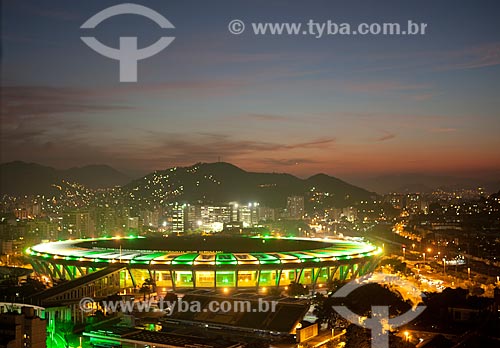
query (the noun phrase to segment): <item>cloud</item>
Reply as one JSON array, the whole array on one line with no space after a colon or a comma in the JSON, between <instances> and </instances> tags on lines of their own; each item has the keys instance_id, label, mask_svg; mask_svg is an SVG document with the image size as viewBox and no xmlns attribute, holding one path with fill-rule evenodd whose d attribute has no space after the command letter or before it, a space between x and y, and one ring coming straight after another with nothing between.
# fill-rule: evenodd
<instances>
[{"instance_id":1,"label":"cloud","mask_svg":"<svg viewBox=\"0 0 500 348\"><path fill-rule=\"evenodd\" d=\"M288 117L280 115L268 114L255 114L251 113L253 114L247 114L243 116L243 117L256 120L259 121L273 121L286 122L292 120Z\"/></svg>"},{"instance_id":2,"label":"cloud","mask_svg":"<svg viewBox=\"0 0 500 348\"><path fill-rule=\"evenodd\" d=\"M147 131L148 137L152 142L129 154L131 163L137 160L147 167L155 168L160 164L188 164L198 162L206 162L215 161L220 157L227 161L236 161L254 158L259 162L271 154L279 154L285 157L297 151L309 151L313 149L326 149L331 147L335 140L331 138L323 138L289 144L243 139L235 139L231 136L226 134L220 134L202 133L194 134L164 133ZM300 159L303 164L308 161ZM293 158L290 163L295 163Z\"/></svg>"},{"instance_id":3,"label":"cloud","mask_svg":"<svg viewBox=\"0 0 500 348\"><path fill-rule=\"evenodd\" d=\"M121 167L151 169L172 164L189 164L194 162L216 160L219 156L229 160L258 158L264 154L271 158L278 154L284 158L296 156L305 151L328 149L335 143L335 139L330 137L307 139L296 141L283 141L237 138L231 134L203 132L199 133L179 133L145 132L137 131L132 139L127 132L113 132L109 129L104 129L100 123L90 122L85 118L80 117L80 113L85 115L111 112L137 110L120 101L138 87L121 87L113 89L95 89L34 86L8 86L1 89L2 105L2 130L0 136L3 160L25 160L39 162L57 166L78 165L85 163L107 163ZM173 84L152 85L144 87L143 93L161 92L170 89L175 90L179 83ZM289 120L286 116L267 114L249 114L248 117L260 120L283 121ZM180 84L187 89L212 89L213 84L200 82L186 83ZM222 82L219 86L230 89L233 85Z\"/></svg>"},{"instance_id":4,"label":"cloud","mask_svg":"<svg viewBox=\"0 0 500 348\"><path fill-rule=\"evenodd\" d=\"M160 84L116 86L118 87L84 88L40 86L4 86L0 88L0 97L2 101L2 124L16 123L19 117L37 117L57 114L80 113L89 113L132 110L137 108L122 103L128 96L140 94L146 95L157 94L163 97L169 96L176 97L181 96L192 97L194 93L197 97L206 96L218 96L222 94L233 93L239 87L244 85L242 81L226 80L199 80L195 81L176 81Z\"/></svg>"},{"instance_id":5,"label":"cloud","mask_svg":"<svg viewBox=\"0 0 500 348\"><path fill-rule=\"evenodd\" d=\"M374 52L369 55L370 61L373 65L359 71L362 72L379 72L388 70L407 71L413 70L420 71L433 71L464 70L491 67L500 65L500 42L489 42L487 43L471 45L461 48L432 50L402 51L392 52L394 51ZM379 85L383 90L397 86L383 83ZM378 87L375 83L372 87Z\"/></svg>"},{"instance_id":6,"label":"cloud","mask_svg":"<svg viewBox=\"0 0 500 348\"><path fill-rule=\"evenodd\" d=\"M272 166L284 166L282 167L296 166L306 164L314 164L319 163L318 161L306 158L300 158L280 159L268 158L264 158L259 161L261 162L259 163Z\"/></svg>"},{"instance_id":7,"label":"cloud","mask_svg":"<svg viewBox=\"0 0 500 348\"><path fill-rule=\"evenodd\" d=\"M429 100L435 97L436 95L433 93L424 93L420 94L412 95L411 94L410 99L417 101L424 101Z\"/></svg>"},{"instance_id":8,"label":"cloud","mask_svg":"<svg viewBox=\"0 0 500 348\"><path fill-rule=\"evenodd\" d=\"M161 149L165 150L171 153L177 153L183 155L207 156L221 154L226 156L247 154L249 153L288 150L318 148L325 148L330 146L335 142L335 138L321 138L308 141L289 144L276 143L263 141L234 139L229 135L225 134L200 133L188 136L184 134L167 133L158 133L150 132L161 145Z\"/></svg>"},{"instance_id":9,"label":"cloud","mask_svg":"<svg viewBox=\"0 0 500 348\"><path fill-rule=\"evenodd\" d=\"M449 52L448 55L452 62L442 66L441 69L447 70L468 69L472 69L488 67L500 65L500 42L496 42L469 47L463 50Z\"/></svg>"},{"instance_id":10,"label":"cloud","mask_svg":"<svg viewBox=\"0 0 500 348\"><path fill-rule=\"evenodd\" d=\"M167 91L191 91L199 93L201 91L232 91L236 88L247 85L244 81L233 79L212 79L208 80L184 80L174 81L156 84L144 84L126 85L107 90L112 94L145 93L155 92L160 93Z\"/></svg>"},{"instance_id":11,"label":"cloud","mask_svg":"<svg viewBox=\"0 0 500 348\"><path fill-rule=\"evenodd\" d=\"M288 145L284 147L290 149L293 148L326 148L335 143L335 138L319 138L321 139L314 140L307 142L300 143L293 145Z\"/></svg>"},{"instance_id":12,"label":"cloud","mask_svg":"<svg viewBox=\"0 0 500 348\"><path fill-rule=\"evenodd\" d=\"M409 83L404 83L397 81L385 81L369 81L348 83L345 88L351 93L379 95L388 95L392 94L400 96L406 99L409 99L417 101L423 101L428 100L434 97L436 93L432 91L432 86L427 84Z\"/></svg>"},{"instance_id":13,"label":"cloud","mask_svg":"<svg viewBox=\"0 0 500 348\"><path fill-rule=\"evenodd\" d=\"M41 128L19 128L9 133L8 137L2 137L2 159L31 161L59 167L66 167L85 164L106 163L120 169L126 170L133 169L145 172L177 165L190 165L197 162L211 162L220 159L234 163L262 163L279 167L289 167L295 164L310 164L316 162L306 157L295 157L302 154L308 155L312 152L319 153L331 149L336 140L329 138L321 138L291 143L285 143L248 139L238 139L228 134L206 133L166 133L147 131L132 138L110 133L110 137L103 143L101 138L93 142L94 129L80 128L79 124L66 131L54 132Z\"/></svg>"},{"instance_id":14,"label":"cloud","mask_svg":"<svg viewBox=\"0 0 500 348\"><path fill-rule=\"evenodd\" d=\"M424 84L405 84L395 81L376 81L374 82L370 81L365 82L359 82L349 83L347 86L348 89L353 92L376 93L388 92L409 91L415 91L424 90L429 88L429 86Z\"/></svg>"},{"instance_id":15,"label":"cloud","mask_svg":"<svg viewBox=\"0 0 500 348\"><path fill-rule=\"evenodd\" d=\"M71 12L66 10L58 9L40 9L37 13L39 14L38 15L52 19L64 21L78 21L82 19L82 16L76 13Z\"/></svg>"},{"instance_id":16,"label":"cloud","mask_svg":"<svg viewBox=\"0 0 500 348\"><path fill-rule=\"evenodd\" d=\"M44 6L45 4L41 2L16 2L16 5L20 11L29 13L35 16L47 18L60 21L80 21L83 19L81 14L74 11L69 11L67 7L63 8L55 8L54 2L47 7Z\"/></svg>"},{"instance_id":17,"label":"cloud","mask_svg":"<svg viewBox=\"0 0 500 348\"><path fill-rule=\"evenodd\" d=\"M2 102L2 115L3 121L8 123L21 117L30 116L41 116L58 114L91 112L132 109L132 107L113 104L109 102L103 104L98 92L80 88L37 86L6 86L0 88L0 95Z\"/></svg>"},{"instance_id":18,"label":"cloud","mask_svg":"<svg viewBox=\"0 0 500 348\"><path fill-rule=\"evenodd\" d=\"M455 128L449 128L443 127L445 128L433 128L429 130L432 133L451 133L456 132L459 130Z\"/></svg>"},{"instance_id":19,"label":"cloud","mask_svg":"<svg viewBox=\"0 0 500 348\"><path fill-rule=\"evenodd\" d=\"M396 137L396 134L388 132L383 132L386 133L382 136L376 139L377 142L381 142L385 141L390 140Z\"/></svg>"},{"instance_id":20,"label":"cloud","mask_svg":"<svg viewBox=\"0 0 500 348\"><path fill-rule=\"evenodd\" d=\"M92 92L86 89L57 87L25 86L7 86L0 89L0 94L2 102L0 121L2 126L0 136L2 151L2 158L39 160L45 160L56 157L66 161L69 157L76 159L88 158L90 154L97 154L95 146L88 146L99 132L107 132L102 126L97 129L80 117L72 117L72 114L85 114L129 110L134 108L105 101L96 92ZM86 149L83 153L78 149Z\"/></svg>"}]
</instances>

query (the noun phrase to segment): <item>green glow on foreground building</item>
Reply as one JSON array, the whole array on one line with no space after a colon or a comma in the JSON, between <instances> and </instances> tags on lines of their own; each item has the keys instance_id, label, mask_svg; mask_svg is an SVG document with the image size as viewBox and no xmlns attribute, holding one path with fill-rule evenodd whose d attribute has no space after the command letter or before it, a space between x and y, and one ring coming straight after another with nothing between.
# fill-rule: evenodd
<instances>
[{"instance_id":1,"label":"green glow on foreground building","mask_svg":"<svg viewBox=\"0 0 500 348\"><path fill-rule=\"evenodd\" d=\"M129 237L70 240L40 244L26 250L37 273L54 278L73 279L107 267L125 267L121 276L122 288L139 286L147 279L154 279L158 287L171 288L243 288L284 287L294 282L321 287L334 279L344 280L354 278L372 271L377 264L382 252L380 248L366 242L340 239L304 239L298 238L197 236L167 237Z\"/></svg>"}]
</instances>

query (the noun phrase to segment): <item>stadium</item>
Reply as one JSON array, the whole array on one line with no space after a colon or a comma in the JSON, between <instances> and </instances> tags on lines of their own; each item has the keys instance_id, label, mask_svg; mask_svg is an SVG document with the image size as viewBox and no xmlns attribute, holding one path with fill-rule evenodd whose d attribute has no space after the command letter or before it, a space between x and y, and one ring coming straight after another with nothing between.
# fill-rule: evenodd
<instances>
[{"instance_id":1,"label":"stadium","mask_svg":"<svg viewBox=\"0 0 500 348\"><path fill-rule=\"evenodd\" d=\"M181 288L222 288L226 289L284 287L293 282L320 287L335 279L346 280L371 272L377 264L382 252L380 248L363 241L340 239L307 239L299 238L199 236L141 237L120 237L70 240L38 244L26 250L35 272L56 279L72 280L104 268L121 268L120 281L120 288L140 287L147 279L154 280L156 286L175 290Z\"/></svg>"}]
</instances>

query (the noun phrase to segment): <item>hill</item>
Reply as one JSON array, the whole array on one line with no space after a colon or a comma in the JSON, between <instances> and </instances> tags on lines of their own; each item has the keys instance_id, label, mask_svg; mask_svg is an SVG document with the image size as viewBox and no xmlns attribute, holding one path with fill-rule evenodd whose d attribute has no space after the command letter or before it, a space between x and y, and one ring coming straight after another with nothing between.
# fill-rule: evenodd
<instances>
[{"instance_id":1,"label":"hill","mask_svg":"<svg viewBox=\"0 0 500 348\"><path fill-rule=\"evenodd\" d=\"M123 186L121 192L123 199L133 201L134 205L161 205L170 202L182 202L191 203L200 202L225 203L233 201L242 203L257 202L273 207L282 207L286 205L287 196L300 195L311 197L318 193L327 205L344 206L351 202L368 199L377 195L363 189L326 174L319 174L303 179L284 173L266 173L248 172L231 164L222 162L212 163L201 163L187 167L176 167L160 171L156 171L131 182L128 177L112 168L104 165L93 165L62 170L37 164L18 161L0 164L0 193L16 196L40 194L58 195L53 186L64 180L81 184L91 189ZM306 206L313 203L306 201Z\"/></svg>"},{"instance_id":2,"label":"hill","mask_svg":"<svg viewBox=\"0 0 500 348\"><path fill-rule=\"evenodd\" d=\"M446 191L450 191L456 189L476 189L481 186L488 193L497 192L500 188L500 182L498 182L498 175L491 173L487 176L491 179L487 179L448 176L444 175L433 175L417 173L407 173L403 174L395 174L385 175L354 180L355 184L362 186L375 191L381 194L393 192L399 192L404 193L413 192L430 193L438 189L442 189Z\"/></svg>"},{"instance_id":3,"label":"hill","mask_svg":"<svg viewBox=\"0 0 500 348\"><path fill-rule=\"evenodd\" d=\"M90 188L105 188L124 185L131 180L128 177L120 172L106 165L93 165L68 169L66 170L59 170L54 168L33 163L29 163L18 161L0 164L0 193L17 196L37 194L42 194L51 195L55 192L51 185L61 182L61 180L76 182Z\"/></svg>"},{"instance_id":4,"label":"hill","mask_svg":"<svg viewBox=\"0 0 500 348\"><path fill-rule=\"evenodd\" d=\"M244 203L256 201L274 207L285 206L287 197L293 195L312 195L312 191L328 193L328 198L334 205L343 206L349 202L367 199L376 195L375 194L345 182L337 178L322 174L315 175L307 179L301 179L289 174L279 173L264 173L248 172L228 163L219 162L215 163L200 163L190 167L178 167L152 173L130 183L123 188L127 196L132 197L134 201L148 202L152 204L161 204L165 202L194 202L201 201L206 202L221 203L233 201Z\"/></svg>"}]
</instances>

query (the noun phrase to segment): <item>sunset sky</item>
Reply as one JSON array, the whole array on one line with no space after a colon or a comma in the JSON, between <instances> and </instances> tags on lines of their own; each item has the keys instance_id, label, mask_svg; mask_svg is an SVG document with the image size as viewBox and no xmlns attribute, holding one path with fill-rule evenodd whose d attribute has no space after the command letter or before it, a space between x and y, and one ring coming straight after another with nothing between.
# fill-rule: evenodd
<instances>
[{"instance_id":1,"label":"sunset sky","mask_svg":"<svg viewBox=\"0 0 500 348\"><path fill-rule=\"evenodd\" d=\"M500 175L500 3L496 1L305 1L292 4L288 1L177 1L133 1L158 11L172 22L176 29L161 29L146 17L123 15L108 19L93 30L80 29L81 24L97 12L120 1L11 1L2 1L2 93L1 162L21 160L62 168L92 164L107 164L134 175L178 165L217 161L218 157L248 170L286 172L302 176L323 172L344 178L393 173L422 173L480 177ZM310 20L344 22L424 22L428 24L426 35L412 36L255 36L249 27L251 22L306 22ZM103 57L85 45L79 37L90 33L108 46L118 47L119 36L137 36L141 47L148 46L163 35L175 36L175 41L158 55L138 62L138 83L119 83L119 62ZM247 22L247 29L241 36L228 33L228 24L233 18Z\"/></svg>"}]
</instances>

